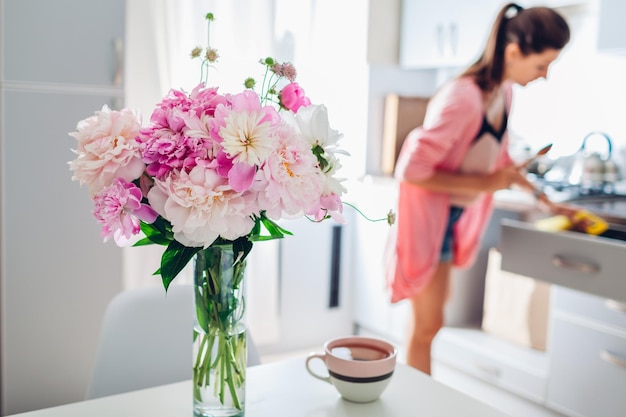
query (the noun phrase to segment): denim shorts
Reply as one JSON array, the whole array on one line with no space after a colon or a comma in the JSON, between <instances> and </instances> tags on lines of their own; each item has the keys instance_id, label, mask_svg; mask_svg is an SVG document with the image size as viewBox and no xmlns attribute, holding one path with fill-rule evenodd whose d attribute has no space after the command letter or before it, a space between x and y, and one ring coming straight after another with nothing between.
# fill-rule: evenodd
<instances>
[{"instance_id":1,"label":"denim shorts","mask_svg":"<svg viewBox=\"0 0 626 417\"><path fill-rule=\"evenodd\" d=\"M445 230L443 242L440 254L439 262L444 262L451 261L453 257L453 230L454 226L462 214L463 212L463 208L452 206L451 205L450 210L448 223Z\"/></svg>"}]
</instances>

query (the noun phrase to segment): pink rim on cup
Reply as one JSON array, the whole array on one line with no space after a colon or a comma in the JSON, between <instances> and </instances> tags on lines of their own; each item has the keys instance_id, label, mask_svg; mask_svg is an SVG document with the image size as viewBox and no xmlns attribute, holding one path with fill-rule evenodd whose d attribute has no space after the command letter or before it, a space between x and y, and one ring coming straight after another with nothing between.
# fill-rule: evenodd
<instances>
[{"instance_id":1,"label":"pink rim on cup","mask_svg":"<svg viewBox=\"0 0 626 417\"><path fill-rule=\"evenodd\" d=\"M334 385L344 399L355 402L370 402L376 400L382 393L390 381L395 368L397 349L394 345L384 340L371 337L359 336L350 336L330 340L324 344L324 353L311 353L306 360L306 366L309 373L314 377ZM314 359L319 359L323 361L328 371L328 376L319 375L312 370L309 363Z\"/></svg>"}]
</instances>

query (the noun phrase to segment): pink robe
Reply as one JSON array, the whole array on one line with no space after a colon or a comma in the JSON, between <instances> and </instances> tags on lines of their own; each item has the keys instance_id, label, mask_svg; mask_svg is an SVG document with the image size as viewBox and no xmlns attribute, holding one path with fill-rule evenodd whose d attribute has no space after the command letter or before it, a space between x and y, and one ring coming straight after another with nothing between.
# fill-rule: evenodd
<instances>
[{"instance_id":1,"label":"pink robe","mask_svg":"<svg viewBox=\"0 0 626 417\"><path fill-rule=\"evenodd\" d=\"M482 101L482 92L469 77L454 79L440 90L430 102L423 126L415 129L408 136L404 143L396 166L395 177L400 180L396 222L390 233L386 254L386 279L393 303L413 296L422 290L430 280L438 264L445 230L448 220L450 203L448 194L426 190L401 180L422 180L431 176L437 169L456 173L481 126L485 110ZM482 193L474 204L466 208L454 228L453 263L456 267L469 267L475 259L484 232L492 211L493 199L491 194ZM508 153L508 133L502 138L502 147L496 165L496 169L512 163ZM511 97L511 85L506 85L506 107L510 109Z\"/></svg>"}]
</instances>

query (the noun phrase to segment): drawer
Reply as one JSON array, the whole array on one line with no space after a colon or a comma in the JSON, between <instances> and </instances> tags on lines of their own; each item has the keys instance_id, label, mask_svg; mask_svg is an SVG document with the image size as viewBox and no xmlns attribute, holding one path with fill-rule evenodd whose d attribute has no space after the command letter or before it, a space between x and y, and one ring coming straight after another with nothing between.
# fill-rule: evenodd
<instances>
[{"instance_id":1,"label":"drawer","mask_svg":"<svg viewBox=\"0 0 626 417\"><path fill-rule=\"evenodd\" d=\"M578 317L585 320L592 320L600 323L618 327L626 332L626 303L608 299L557 286L552 288L552 308L557 312L561 312Z\"/></svg>"},{"instance_id":2,"label":"drawer","mask_svg":"<svg viewBox=\"0 0 626 417\"><path fill-rule=\"evenodd\" d=\"M502 269L508 271L599 296L626 302L626 279L623 272L626 267L626 245L625 241L567 231L559 232L546 232L538 230L531 224L507 219L503 219L501 225L501 236L499 247L502 257Z\"/></svg>"},{"instance_id":3,"label":"drawer","mask_svg":"<svg viewBox=\"0 0 626 417\"><path fill-rule=\"evenodd\" d=\"M626 409L626 397L623 392L626 385L626 333L622 336L599 331L565 320L553 319L552 324L550 366L550 375L548 379L547 402L548 406L572 416L614 417L623 416Z\"/></svg>"},{"instance_id":4,"label":"drawer","mask_svg":"<svg viewBox=\"0 0 626 417\"><path fill-rule=\"evenodd\" d=\"M544 404L548 375L548 359L546 353L516 345L502 339L473 328L464 328L444 327L438 334L433 343L432 360L441 363L538 404Z\"/></svg>"}]
</instances>

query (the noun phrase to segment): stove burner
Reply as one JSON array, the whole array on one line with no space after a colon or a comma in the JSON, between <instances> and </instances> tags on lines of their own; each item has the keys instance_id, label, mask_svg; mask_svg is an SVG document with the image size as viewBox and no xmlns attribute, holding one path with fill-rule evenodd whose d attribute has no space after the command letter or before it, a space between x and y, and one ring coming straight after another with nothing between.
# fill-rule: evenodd
<instances>
[{"instance_id":1,"label":"stove burner","mask_svg":"<svg viewBox=\"0 0 626 417\"><path fill-rule=\"evenodd\" d=\"M533 182L540 188L547 192L551 191L567 193L571 199L580 196L606 196L619 195L616 190L614 184L610 183L599 184L592 186L575 185L565 182L548 181L541 178L536 178Z\"/></svg>"}]
</instances>

